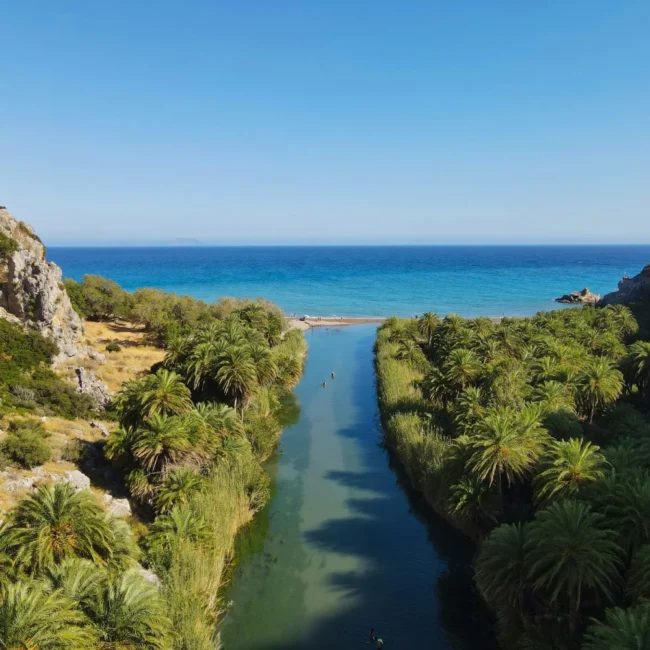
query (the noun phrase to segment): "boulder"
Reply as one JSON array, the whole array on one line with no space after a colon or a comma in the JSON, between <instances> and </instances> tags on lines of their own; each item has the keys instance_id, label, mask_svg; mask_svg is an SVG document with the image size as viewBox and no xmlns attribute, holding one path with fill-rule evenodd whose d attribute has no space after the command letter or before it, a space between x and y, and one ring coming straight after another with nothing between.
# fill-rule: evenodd
<instances>
[{"instance_id":1,"label":"boulder","mask_svg":"<svg viewBox=\"0 0 650 650\"><path fill-rule=\"evenodd\" d=\"M0 259L0 316L12 322L36 329L42 334L56 342L59 352L53 361L57 363L78 355L87 353L87 348L82 343L84 330L82 321L73 308L62 283L62 271L57 265L45 260L45 247L29 225L18 221L4 208L0 208L0 233L16 242L16 250Z\"/></svg>"},{"instance_id":2,"label":"boulder","mask_svg":"<svg viewBox=\"0 0 650 650\"><path fill-rule=\"evenodd\" d=\"M140 575L148 582L158 587L162 586L161 585L161 581L157 574L150 570L149 570L138 564L135 570Z\"/></svg>"},{"instance_id":3,"label":"boulder","mask_svg":"<svg viewBox=\"0 0 650 650\"><path fill-rule=\"evenodd\" d=\"M75 491L79 491L90 488L91 483L89 477L84 474L78 470L72 470L74 471L65 472L64 476L59 479L61 481L66 482L72 485Z\"/></svg>"},{"instance_id":4,"label":"boulder","mask_svg":"<svg viewBox=\"0 0 650 650\"><path fill-rule=\"evenodd\" d=\"M573 304L595 304L600 300L601 296L593 293L586 287L580 291L575 291L569 294L567 294L555 299L555 302Z\"/></svg>"},{"instance_id":5,"label":"boulder","mask_svg":"<svg viewBox=\"0 0 650 650\"><path fill-rule=\"evenodd\" d=\"M9 479L5 480L2 486L4 491L9 492L21 491L31 489L37 481L37 477L33 476L26 476L13 479Z\"/></svg>"},{"instance_id":6,"label":"boulder","mask_svg":"<svg viewBox=\"0 0 650 650\"><path fill-rule=\"evenodd\" d=\"M103 423L95 421L91 421L90 423L90 427L99 429L100 434L104 437L108 437L110 435L108 430L107 428Z\"/></svg>"},{"instance_id":7,"label":"boulder","mask_svg":"<svg viewBox=\"0 0 650 650\"><path fill-rule=\"evenodd\" d=\"M82 367L76 367L75 371L77 378L77 392L88 395L92 398L94 406L97 410L103 410L111 400L111 395L107 387L102 381L97 378L93 372Z\"/></svg>"},{"instance_id":8,"label":"boulder","mask_svg":"<svg viewBox=\"0 0 650 650\"><path fill-rule=\"evenodd\" d=\"M625 304L644 301L650 301L650 264L647 264L640 273L633 277L624 276L618 284L618 290L607 294L599 301L598 305L603 306L615 304Z\"/></svg>"},{"instance_id":9,"label":"boulder","mask_svg":"<svg viewBox=\"0 0 650 650\"><path fill-rule=\"evenodd\" d=\"M107 507L108 512L115 517L120 518L127 518L131 516L132 512L130 504L127 499L123 498L124 499L111 499L111 500Z\"/></svg>"}]
</instances>

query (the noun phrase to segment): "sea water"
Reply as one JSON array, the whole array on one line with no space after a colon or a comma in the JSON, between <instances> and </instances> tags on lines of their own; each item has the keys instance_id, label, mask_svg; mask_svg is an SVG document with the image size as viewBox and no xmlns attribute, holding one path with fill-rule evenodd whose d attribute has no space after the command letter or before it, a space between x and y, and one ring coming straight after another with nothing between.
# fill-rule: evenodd
<instances>
[{"instance_id":1,"label":"sea water","mask_svg":"<svg viewBox=\"0 0 650 650\"><path fill-rule=\"evenodd\" d=\"M380 246L302 247L175 247L141 248L50 248L49 258L61 266L65 276L80 280L84 274L97 274L113 279L126 289L154 287L211 301L223 296L240 297L264 297L278 304L288 313L320 315L370 316L411 315L428 311L474 316L526 315L558 307L553 298L587 286L597 294L613 291L624 274L634 275L650 262L650 245L636 246Z\"/></svg>"}]
</instances>

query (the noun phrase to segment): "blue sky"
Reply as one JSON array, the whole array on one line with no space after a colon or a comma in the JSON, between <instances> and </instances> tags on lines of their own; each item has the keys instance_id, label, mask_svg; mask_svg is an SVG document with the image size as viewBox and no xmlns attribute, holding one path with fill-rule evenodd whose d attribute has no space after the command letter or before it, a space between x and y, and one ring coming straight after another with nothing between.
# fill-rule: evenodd
<instances>
[{"instance_id":1,"label":"blue sky","mask_svg":"<svg viewBox=\"0 0 650 650\"><path fill-rule=\"evenodd\" d=\"M0 61L0 203L34 226L48 243L157 243L192 237L206 243L439 243L650 242L650 4L647 0L510 2L444 1L163 2L7 2L0 1L2 52Z\"/></svg>"}]
</instances>

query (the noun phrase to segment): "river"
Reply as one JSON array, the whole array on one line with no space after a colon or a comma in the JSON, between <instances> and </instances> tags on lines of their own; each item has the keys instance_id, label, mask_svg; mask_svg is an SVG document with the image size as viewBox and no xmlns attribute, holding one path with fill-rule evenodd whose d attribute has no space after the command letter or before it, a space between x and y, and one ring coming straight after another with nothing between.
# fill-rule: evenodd
<instances>
[{"instance_id":1,"label":"river","mask_svg":"<svg viewBox=\"0 0 650 650\"><path fill-rule=\"evenodd\" d=\"M237 552L238 562L226 597L232 604L220 630L225 650L310 650L370 648L367 631L373 625L384 641L386 650L493 648L487 617L472 589L470 564L473 550L471 545L428 511L405 486L399 470L393 467L388 453L380 446L381 434L373 367L374 325L362 325L337 329L315 329L307 332L309 351L305 374L296 391L301 410L296 422L284 431L279 453L266 465L272 479L272 499L250 527L240 535Z\"/></svg>"}]
</instances>

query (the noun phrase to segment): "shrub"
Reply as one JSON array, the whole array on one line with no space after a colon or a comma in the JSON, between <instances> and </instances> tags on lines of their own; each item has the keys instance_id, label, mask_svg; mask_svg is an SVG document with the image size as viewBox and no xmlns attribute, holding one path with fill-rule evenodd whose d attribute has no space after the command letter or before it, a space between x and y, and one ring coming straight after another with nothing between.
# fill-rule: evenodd
<instances>
[{"instance_id":1,"label":"shrub","mask_svg":"<svg viewBox=\"0 0 650 650\"><path fill-rule=\"evenodd\" d=\"M108 344L107 343L106 348L105 348L107 352L118 352L122 350L122 348L118 343L112 342Z\"/></svg>"},{"instance_id":2,"label":"shrub","mask_svg":"<svg viewBox=\"0 0 650 650\"><path fill-rule=\"evenodd\" d=\"M18 243L12 238L0 233L0 258L5 259L11 256L18 248Z\"/></svg>"},{"instance_id":3,"label":"shrub","mask_svg":"<svg viewBox=\"0 0 650 650\"><path fill-rule=\"evenodd\" d=\"M20 421L12 421L9 426L7 438L1 442L0 452L13 462L24 468L30 468L42 464L51 458L51 451L45 440L47 435L41 422L34 420L24 420Z\"/></svg>"},{"instance_id":4,"label":"shrub","mask_svg":"<svg viewBox=\"0 0 650 650\"><path fill-rule=\"evenodd\" d=\"M83 289L81 284L70 278L66 278L64 281L64 286L73 308L83 320L90 316L90 308L86 300Z\"/></svg>"},{"instance_id":5,"label":"shrub","mask_svg":"<svg viewBox=\"0 0 650 650\"><path fill-rule=\"evenodd\" d=\"M64 447L61 454L61 458L64 460L79 465L84 459L87 452L87 447L82 441L76 439L68 441Z\"/></svg>"}]
</instances>

